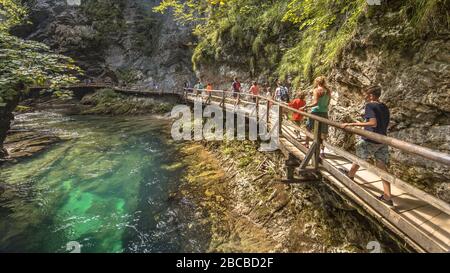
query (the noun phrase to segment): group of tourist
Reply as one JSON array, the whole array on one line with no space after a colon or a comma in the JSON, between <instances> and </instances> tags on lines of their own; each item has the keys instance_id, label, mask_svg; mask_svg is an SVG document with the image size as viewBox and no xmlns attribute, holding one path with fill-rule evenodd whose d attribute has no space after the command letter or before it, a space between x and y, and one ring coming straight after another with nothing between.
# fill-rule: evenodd
<instances>
[{"instance_id":1,"label":"group of tourist","mask_svg":"<svg viewBox=\"0 0 450 273\"><path fill-rule=\"evenodd\" d=\"M379 100L381 96L382 90L380 86L372 86L364 89L365 106L364 115L363 115L365 122L347 123L342 124L343 128L354 126L359 126L364 128L365 130L383 135L387 135L387 130L390 118L390 112L387 106ZM330 89L327 85L325 76L320 76L314 80L314 84L312 100L311 104L307 104L305 98L307 93L298 90L294 99L287 104L291 107L304 112L311 108L310 112L316 116L328 119L329 108L332 94ZM387 145L363 137L358 142L356 146L356 152L357 156L365 160L371 158L375 159L376 166L383 170L387 170L387 165L389 161L389 151ZM391 188L389 182L383 180L384 193L378 199L388 205L393 207L393 202L391 199ZM353 180L360 166L354 162L349 170L341 168L340 171ZM324 123L319 123L319 132L323 141L328 136L328 125ZM294 112L291 119L300 127L304 117L300 113ZM306 127L309 132L313 131L315 124L314 119L309 118L306 123ZM306 137L305 147L309 147L310 138ZM322 154L324 157L324 147L322 146Z\"/></svg>"},{"instance_id":2,"label":"group of tourist","mask_svg":"<svg viewBox=\"0 0 450 273\"><path fill-rule=\"evenodd\" d=\"M270 85L266 83L261 86L254 80L247 92L243 92L241 83L236 76L231 85L232 96L236 99L235 105L239 104L241 95L250 96L254 102L257 95L265 97L281 103L286 103L289 107L303 111L308 111L312 114L323 118L328 119L332 91L327 85L326 79L323 75L314 80L311 103L307 104L306 96L307 92L299 90L292 94L287 86L277 79L275 91L272 92ZM368 131L384 135L387 135L387 130L390 118L390 114L389 110L385 104L379 101L381 94L381 87L377 86L371 86L364 90L365 101L364 122L348 123L343 124L342 127L359 126ZM389 155L388 146L364 137L356 144L356 152L357 156L365 160L371 157L375 158L376 166L386 171L389 160ZM390 183L383 180L384 193L378 199L391 207L392 205ZM353 180L360 165L353 164L350 170L340 169L346 175ZM303 126L303 115L297 112L293 112L291 120L299 127ZM322 139L325 140L328 134L328 125L320 122L319 127L319 132ZM315 123L313 118L309 118L306 122L306 129L311 132L314 130ZM193 90L204 90L205 87L199 79ZM212 84L208 83L206 87L206 91L209 95L209 100L212 89ZM304 146L309 147L310 138L306 137ZM322 156L324 156L324 147L322 146ZM300 130L297 137L301 139Z\"/></svg>"}]
</instances>

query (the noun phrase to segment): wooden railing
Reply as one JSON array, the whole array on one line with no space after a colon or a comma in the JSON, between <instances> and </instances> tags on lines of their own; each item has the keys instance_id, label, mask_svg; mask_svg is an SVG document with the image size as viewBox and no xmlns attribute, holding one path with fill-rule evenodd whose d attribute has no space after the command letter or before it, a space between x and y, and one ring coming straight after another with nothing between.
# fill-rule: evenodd
<instances>
[{"instance_id":1,"label":"wooden railing","mask_svg":"<svg viewBox=\"0 0 450 273\"><path fill-rule=\"evenodd\" d=\"M394 138L356 128L349 127L345 127L340 123L309 113L305 112L289 107L286 103L277 101L260 95L255 95L248 93L236 93L231 91L221 90L213 90L209 91L205 89L185 88L180 92L164 93L160 91L141 91L150 88L141 85L129 86L116 86L106 83L91 83L87 84L78 84L66 86L61 88L112 88L119 91L137 92L142 93L171 94L178 94L187 100L189 92L197 96L202 94L207 94L207 100L217 99L222 107L228 102L235 104L243 102L247 104L252 104L256 105L256 113L259 113L261 104L264 103L266 112L266 123L269 124L270 116L270 109L275 105L279 106L280 112L278 116L279 132L283 136L283 130L282 125L284 116L283 111L295 112L312 119L315 123L315 130L312 134L293 124L298 129L313 140L311 147L306 153L305 158L300 167L305 168L309 161L313 159L313 165L316 170L321 160L320 157L320 147L322 144L327 148L333 151L338 155L343 157L364 167L386 181L430 204L450 215L450 204L443 201L423 191L412 186L408 183L369 163L342 149L322 140L318 129L319 129L320 122L346 132L364 137L411 154L417 155L435 162L450 166L450 155L411 143ZM31 88L47 88L44 86L37 86ZM247 96L253 99L250 101L246 100Z\"/></svg>"},{"instance_id":2,"label":"wooden railing","mask_svg":"<svg viewBox=\"0 0 450 273\"><path fill-rule=\"evenodd\" d=\"M58 88L66 89L77 88L112 88L115 86L110 83L102 83L98 82L96 83L81 83L65 85L58 86ZM45 85L35 85L28 87L31 89L48 89L53 88L53 86L48 84L43 84Z\"/></svg>"},{"instance_id":3,"label":"wooden railing","mask_svg":"<svg viewBox=\"0 0 450 273\"><path fill-rule=\"evenodd\" d=\"M364 167L386 181L391 183L408 193L434 206L444 212L450 215L450 205L444 201L437 198L432 195L421 190L377 167L336 146L332 145L326 141L323 142L318 129L320 122L346 132L364 137L411 154L417 155L435 162L450 166L450 155L445 153L387 136L352 127L346 127L341 123L337 122L309 113L290 107L286 103L277 101L260 95L255 95L247 93L236 93L224 90L213 90L209 92L205 89L184 88L182 96L187 99L190 92L196 97L202 93L207 95L210 99L215 99L219 100L222 107L228 100L235 104L239 101L249 104L255 104L258 114L260 105L264 102L266 109L266 120L269 122L270 108L277 104L280 110L279 117L279 129L280 135L283 135L282 124L284 116L283 112L287 111L291 112L295 112L312 119L315 123L315 129L314 133L308 132L293 124L297 129L301 130L309 137L313 139L313 143L305 156L305 158L301 165L301 169L305 167L309 160L313 159L313 166L317 168L320 161L320 145L322 144L329 149L333 151L338 155L343 157ZM247 101L245 97L255 98L254 101Z\"/></svg>"}]
</instances>

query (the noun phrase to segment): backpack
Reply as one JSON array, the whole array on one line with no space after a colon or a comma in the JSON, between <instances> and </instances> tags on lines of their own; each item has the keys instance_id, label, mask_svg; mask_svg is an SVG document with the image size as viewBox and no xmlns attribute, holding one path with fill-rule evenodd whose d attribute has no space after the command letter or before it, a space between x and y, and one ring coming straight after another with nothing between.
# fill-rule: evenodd
<instances>
[{"instance_id":1,"label":"backpack","mask_svg":"<svg viewBox=\"0 0 450 273\"><path fill-rule=\"evenodd\" d=\"M233 82L232 87L234 92L235 91L239 91L241 86L239 82Z\"/></svg>"},{"instance_id":2,"label":"backpack","mask_svg":"<svg viewBox=\"0 0 450 273\"><path fill-rule=\"evenodd\" d=\"M282 101L287 102L289 101L289 97L288 90L286 87L282 86L280 88L280 97Z\"/></svg>"}]
</instances>

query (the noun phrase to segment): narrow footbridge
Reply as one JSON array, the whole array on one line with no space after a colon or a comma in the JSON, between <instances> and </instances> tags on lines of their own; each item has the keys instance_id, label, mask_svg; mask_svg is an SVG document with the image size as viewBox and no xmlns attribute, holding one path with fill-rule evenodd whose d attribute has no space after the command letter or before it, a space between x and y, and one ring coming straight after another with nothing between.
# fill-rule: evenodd
<instances>
[{"instance_id":1,"label":"narrow footbridge","mask_svg":"<svg viewBox=\"0 0 450 273\"><path fill-rule=\"evenodd\" d=\"M215 105L223 110L244 114L249 118L264 118L270 130L278 130L279 140L278 146L288 159L286 170L288 181L298 181L312 173L319 174L323 181L335 190L346 200L354 204L406 242L418 252L450 252L450 204L413 186L409 183L357 157L351 153L322 140L317 129L312 134L288 119L285 115L295 112L299 113L314 120L316 124L323 123L351 134L362 136L387 145L392 148L412 155L419 156L440 165L445 169L450 169L450 155L400 140L359 129L348 127L344 128L342 124L291 108L286 104L262 96L248 94L235 96L232 92L221 90L213 90L209 92L202 90L185 89L177 92L163 93L140 86L124 87L113 86L106 84L90 84L64 87L69 89L80 88L112 88L118 92L134 94L177 94L185 103L200 102L205 105ZM381 179L391 183L394 207L387 206L376 198L383 193ZM361 166L353 181L338 169L344 168L348 170L353 162ZM314 141L308 149L303 141L307 136ZM325 154L320 154L320 145L325 146ZM302 138L297 138L300 132ZM272 121L275 115L276 122Z\"/></svg>"}]
</instances>

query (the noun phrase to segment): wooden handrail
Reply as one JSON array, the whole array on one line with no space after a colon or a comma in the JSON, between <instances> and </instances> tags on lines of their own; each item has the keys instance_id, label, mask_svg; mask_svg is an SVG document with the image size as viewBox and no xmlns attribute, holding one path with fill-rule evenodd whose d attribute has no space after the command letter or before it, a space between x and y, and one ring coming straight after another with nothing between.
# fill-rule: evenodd
<instances>
[{"instance_id":1,"label":"wooden handrail","mask_svg":"<svg viewBox=\"0 0 450 273\"><path fill-rule=\"evenodd\" d=\"M355 134L361 135L374 140L405 151L419 155L444 164L449 165L447 160L434 160L436 157L441 158L438 156L442 155L448 159L449 155L416 145L389 137L359 129L347 128L343 128L342 124L308 113L292 108L285 103L274 101L273 99L262 96L245 93L246 96L255 97L272 103L290 111L296 112L313 119L314 120L325 123L340 129L348 131ZM325 141L323 145L337 154L364 167L378 175L381 178L395 185L401 189L414 196L429 203L444 212L450 215L450 204L432 195L414 187L408 183L369 163ZM303 132L312 139L315 139L314 135L309 132ZM215 92L234 93L229 91L214 90ZM414 147L415 151L409 151L407 150ZM244 99L240 99L243 101L248 102Z\"/></svg>"},{"instance_id":2,"label":"wooden handrail","mask_svg":"<svg viewBox=\"0 0 450 273\"><path fill-rule=\"evenodd\" d=\"M326 141L324 141L324 146L338 155L343 157L350 161L354 162L372 172L388 182L396 186L400 189L422 200L427 202L432 205L444 212L450 215L450 204L426 192L415 187L399 178L398 178L384 170L383 170L356 156L340 148L333 145ZM286 129L287 134L290 135L289 139L294 141L294 146L298 147L295 142L295 138L291 138L294 134L290 129ZM314 137L312 133L306 131L305 133L308 137L312 138ZM299 127L293 123L292 125L296 128Z\"/></svg>"},{"instance_id":3,"label":"wooden handrail","mask_svg":"<svg viewBox=\"0 0 450 273\"><path fill-rule=\"evenodd\" d=\"M387 145L409 153L418 155L433 161L441 163L450 167L450 155L439 151L437 151L411 143L387 136L356 128L348 127L344 128L343 123L336 122L310 113L304 112L294 108L290 107L285 103L279 102L269 98L259 95L254 95L250 93L246 93L238 92L238 94L245 94L246 96L257 97L264 100L270 101L273 105L277 105L290 111L301 114L312 119L356 135L362 136L377 142L382 143ZM235 93L231 91L215 90L213 91L218 92ZM198 91L202 91L207 89L198 89Z\"/></svg>"},{"instance_id":4,"label":"wooden handrail","mask_svg":"<svg viewBox=\"0 0 450 273\"><path fill-rule=\"evenodd\" d=\"M237 93L241 98L241 95L256 97L263 100L271 102L274 105L278 105L283 108L293 112L295 112L312 119L356 135L362 136L374 141L385 144L387 145L409 153L418 155L428 159L445 165L450 166L450 155L442 152L437 151L411 143L394 138L364 130L356 128L348 127L344 128L343 124L309 113L298 110L288 106L286 103L279 102L261 95L254 95L250 93L228 91L224 90L209 90L212 92L218 93L233 94ZM114 86L107 83L91 83L89 84L80 84L69 86L63 86L63 88L78 87L83 87ZM209 92L205 89L184 88L184 91L190 90L194 91L194 90L203 92L204 91ZM45 86L33 86L32 88L45 88ZM242 98L241 100L249 103L253 103Z\"/></svg>"}]
</instances>

